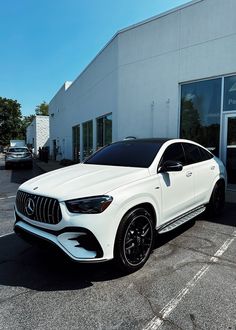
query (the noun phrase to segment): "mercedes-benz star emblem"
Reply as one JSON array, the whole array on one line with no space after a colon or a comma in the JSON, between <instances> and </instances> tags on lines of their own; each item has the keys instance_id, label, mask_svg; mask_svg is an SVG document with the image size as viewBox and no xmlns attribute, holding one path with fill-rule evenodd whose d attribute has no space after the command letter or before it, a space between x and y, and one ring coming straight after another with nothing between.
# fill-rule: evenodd
<instances>
[{"instance_id":1,"label":"mercedes-benz star emblem","mask_svg":"<svg viewBox=\"0 0 236 330\"><path fill-rule=\"evenodd\" d=\"M29 214L29 216L33 215L35 208L35 204L33 199L29 197L26 201L25 209L28 216Z\"/></svg>"}]
</instances>

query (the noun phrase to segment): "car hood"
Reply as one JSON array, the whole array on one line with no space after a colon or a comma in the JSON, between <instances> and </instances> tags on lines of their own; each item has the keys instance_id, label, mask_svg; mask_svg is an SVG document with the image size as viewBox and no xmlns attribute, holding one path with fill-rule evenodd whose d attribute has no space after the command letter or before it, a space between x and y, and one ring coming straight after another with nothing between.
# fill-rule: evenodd
<instances>
[{"instance_id":1,"label":"car hood","mask_svg":"<svg viewBox=\"0 0 236 330\"><path fill-rule=\"evenodd\" d=\"M113 166L94 165L86 164L78 164L44 174L34 178L22 184L19 189L23 190L29 193L51 197L55 198L61 201L77 198L107 194L113 190L122 186L149 176L149 172L147 168L137 168Z\"/></svg>"}]
</instances>

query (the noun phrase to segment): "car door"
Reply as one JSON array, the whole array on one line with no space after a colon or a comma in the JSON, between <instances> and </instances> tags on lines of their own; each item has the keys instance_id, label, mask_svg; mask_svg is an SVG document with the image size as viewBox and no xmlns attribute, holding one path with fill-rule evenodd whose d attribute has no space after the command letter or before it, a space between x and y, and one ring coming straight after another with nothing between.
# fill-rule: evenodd
<instances>
[{"instance_id":1,"label":"car door","mask_svg":"<svg viewBox=\"0 0 236 330\"><path fill-rule=\"evenodd\" d=\"M186 165L186 161L182 145L179 141L168 146L164 152L159 164L159 168L166 161L176 161L182 163L183 167L182 171L174 172L166 172L158 174L160 181L161 194L162 204L162 223L169 221L185 213L193 208L194 200L194 183L192 173L192 165Z\"/></svg>"},{"instance_id":2,"label":"car door","mask_svg":"<svg viewBox=\"0 0 236 330\"><path fill-rule=\"evenodd\" d=\"M209 152L197 145L189 143L183 143L183 146L185 153L187 165L188 164L192 166L192 171L194 180L194 184L195 202L196 206L199 206L208 202L210 197L213 184L219 170L213 156Z\"/></svg>"}]
</instances>

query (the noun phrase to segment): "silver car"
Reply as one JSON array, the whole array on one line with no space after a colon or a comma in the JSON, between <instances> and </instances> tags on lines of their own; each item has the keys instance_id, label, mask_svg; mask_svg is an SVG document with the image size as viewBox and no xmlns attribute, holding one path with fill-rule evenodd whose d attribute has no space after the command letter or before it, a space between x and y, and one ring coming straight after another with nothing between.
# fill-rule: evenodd
<instances>
[{"instance_id":1,"label":"silver car","mask_svg":"<svg viewBox=\"0 0 236 330\"><path fill-rule=\"evenodd\" d=\"M27 167L32 168L33 161L32 159L32 155L28 148L26 147L10 147L5 155L5 167L7 170L10 166L11 165L17 164L22 165L20 164L27 165Z\"/></svg>"}]
</instances>

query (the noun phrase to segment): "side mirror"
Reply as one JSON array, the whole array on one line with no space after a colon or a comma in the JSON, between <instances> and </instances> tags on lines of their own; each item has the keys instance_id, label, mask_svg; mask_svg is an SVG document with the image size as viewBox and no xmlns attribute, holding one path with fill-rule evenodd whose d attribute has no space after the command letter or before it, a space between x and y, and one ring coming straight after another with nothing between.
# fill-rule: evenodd
<instances>
[{"instance_id":1,"label":"side mirror","mask_svg":"<svg viewBox=\"0 0 236 330\"><path fill-rule=\"evenodd\" d=\"M158 171L159 173L166 172L175 172L182 171L183 167L183 166L180 162L174 161L169 160L169 161L164 162L163 166L162 164Z\"/></svg>"}]
</instances>

